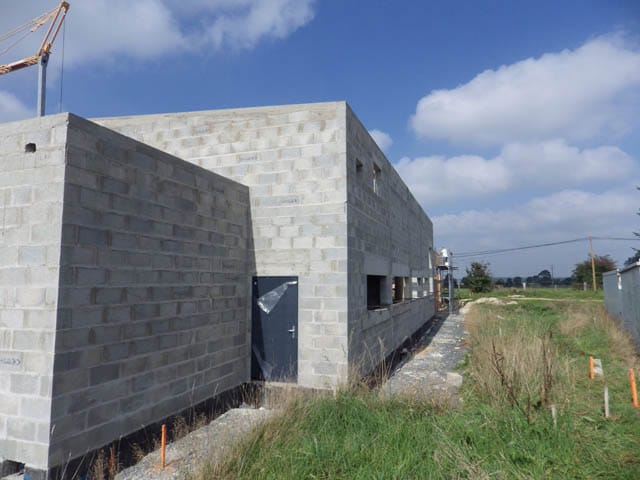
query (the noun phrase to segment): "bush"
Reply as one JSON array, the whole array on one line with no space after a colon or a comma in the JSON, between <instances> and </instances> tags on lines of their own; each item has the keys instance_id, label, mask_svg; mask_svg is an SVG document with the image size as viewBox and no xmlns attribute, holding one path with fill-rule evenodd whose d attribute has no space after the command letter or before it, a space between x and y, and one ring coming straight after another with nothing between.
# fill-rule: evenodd
<instances>
[{"instance_id":1,"label":"bush","mask_svg":"<svg viewBox=\"0 0 640 480\"><path fill-rule=\"evenodd\" d=\"M464 281L465 287L469 288L474 293L489 292L492 290L493 286L488 264L480 262L472 262L466 270L467 276Z\"/></svg>"}]
</instances>

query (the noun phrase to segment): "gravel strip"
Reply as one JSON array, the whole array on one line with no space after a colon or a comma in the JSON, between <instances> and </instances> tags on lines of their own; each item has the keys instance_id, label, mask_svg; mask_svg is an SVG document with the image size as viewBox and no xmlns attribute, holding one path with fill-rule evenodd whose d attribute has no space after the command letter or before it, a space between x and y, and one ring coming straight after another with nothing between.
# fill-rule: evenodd
<instances>
[{"instance_id":1,"label":"gravel strip","mask_svg":"<svg viewBox=\"0 0 640 480\"><path fill-rule=\"evenodd\" d=\"M249 432L272 415L274 410L245 408L238 408L230 410L214 420L206 426L194 431L173 443L167 445L166 452L166 463L167 467L163 470L159 468L160 462L160 451L156 450L146 456L137 464L118 473L114 479L119 480L166 480L183 479L196 470L198 465L205 460L218 461Z\"/></svg>"},{"instance_id":2,"label":"gravel strip","mask_svg":"<svg viewBox=\"0 0 640 480\"><path fill-rule=\"evenodd\" d=\"M420 346L412 358L397 369L382 387L382 393L389 395L405 395L422 397L440 401L445 400L456 406L461 402L458 394L463 378L456 370L459 364L463 361L465 353L464 330L464 314L452 314L444 318L436 317L433 322L432 327L416 342Z\"/></svg>"}]
</instances>

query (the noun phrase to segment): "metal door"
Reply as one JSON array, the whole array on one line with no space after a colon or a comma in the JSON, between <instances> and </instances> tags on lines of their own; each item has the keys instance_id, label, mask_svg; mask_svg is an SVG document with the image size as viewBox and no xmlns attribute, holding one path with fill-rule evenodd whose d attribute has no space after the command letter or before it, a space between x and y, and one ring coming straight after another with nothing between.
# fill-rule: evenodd
<instances>
[{"instance_id":1,"label":"metal door","mask_svg":"<svg viewBox=\"0 0 640 480\"><path fill-rule=\"evenodd\" d=\"M252 312L252 379L259 380L289 382L297 382L298 332L298 277L253 277Z\"/></svg>"}]
</instances>

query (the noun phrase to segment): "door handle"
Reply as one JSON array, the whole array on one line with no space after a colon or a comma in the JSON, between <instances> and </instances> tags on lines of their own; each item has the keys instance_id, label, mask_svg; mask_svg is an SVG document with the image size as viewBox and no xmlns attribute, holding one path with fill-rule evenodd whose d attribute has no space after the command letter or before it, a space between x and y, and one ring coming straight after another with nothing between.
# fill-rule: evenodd
<instances>
[{"instance_id":1,"label":"door handle","mask_svg":"<svg viewBox=\"0 0 640 480\"><path fill-rule=\"evenodd\" d=\"M291 335L291 336L294 340L296 337L296 327L294 326L292 326L288 331Z\"/></svg>"}]
</instances>

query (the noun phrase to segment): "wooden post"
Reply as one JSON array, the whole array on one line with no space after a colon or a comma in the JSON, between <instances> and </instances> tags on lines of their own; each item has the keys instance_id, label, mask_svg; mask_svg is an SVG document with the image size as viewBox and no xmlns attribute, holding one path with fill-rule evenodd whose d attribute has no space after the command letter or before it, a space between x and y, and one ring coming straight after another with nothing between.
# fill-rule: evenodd
<instances>
[{"instance_id":1,"label":"wooden post","mask_svg":"<svg viewBox=\"0 0 640 480\"><path fill-rule=\"evenodd\" d=\"M604 408L605 418L609 418L610 417L609 404L609 394L608 387L604 385Z\"/></svg>"},{"instance_id":2,"label":"wooden post","mask_svg":"<svg viewBox=\"0 0 640 480\"><path fill-rule=\"evenodd\" d=\"M592 379L593 379L595 374L594 371L594 361L593 356L590 356L589 359L589 378Z\"/></svg>"},{"instance_id":3,"label":"wooden post","mask_svg":"<svg viewBox=\"0 0 640 480\"><path fill-rule=\"evenodd\" d=\"M163 424L161 430L161 467L164 471L165 468L166 458L166 424Z\"/></svg>"},{"instance_id":4,"label":"wooden post","mask_svg":"<svg viewBox=\"0 0 640 480\"><path fill-rule=\"evenodd\" d=\"M635 379L633 368L629 368L629 377L632 396L632 403L634 408L638 408L639 406L638 402L638 398Z\"/></svg>"}]
</instances>

